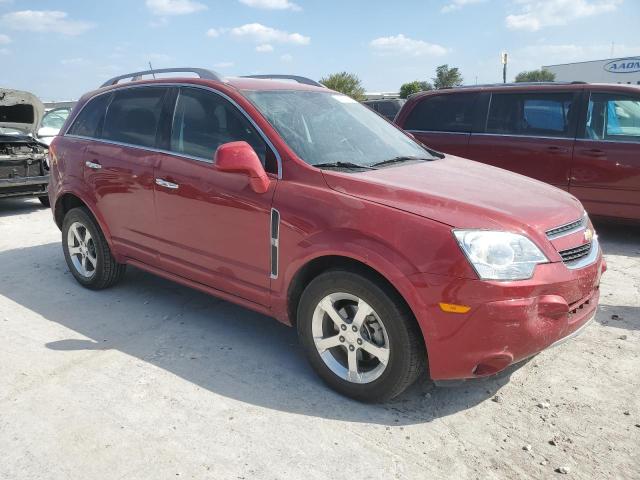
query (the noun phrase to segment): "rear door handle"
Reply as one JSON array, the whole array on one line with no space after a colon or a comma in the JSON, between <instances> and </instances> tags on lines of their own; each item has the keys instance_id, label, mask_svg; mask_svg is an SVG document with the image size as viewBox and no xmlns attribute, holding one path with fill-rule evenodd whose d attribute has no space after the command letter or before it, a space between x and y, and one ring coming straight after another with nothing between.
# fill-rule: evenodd
<instances>
[{"instance_id":1,"label":"rear door handle","mask_svg":"<svg viewBox=\"0 0 640 480\"><path fill-rule=\"evenodd\" d=\"M175 190L179 188L179 185L165 180L157 177L155 181L157 185L158 185L166 188Z\"/></svg>"},{"instance_id":2,"label":"rear door handle","mask_svg":"<svg viewBox=\"0 0 640 480\"><path fill-rule=\"evenodd\" d=\"M586 149L582 151L582 153L588 156L595 157L606 157L606 153L602 150L598 149L593 148L595 149Z\"/></svg>"},{"instance_id":3,"label":"rear door handle","mask_svg":"<svg viewBox=\"0 0 640 480\"><path fill-rule=\"evenodd\" d=\"M86 167L96 170L98 170L102 168L102 166L98 163L90 161L86 161L85 163Z\"/></svg>"}]
</instances>

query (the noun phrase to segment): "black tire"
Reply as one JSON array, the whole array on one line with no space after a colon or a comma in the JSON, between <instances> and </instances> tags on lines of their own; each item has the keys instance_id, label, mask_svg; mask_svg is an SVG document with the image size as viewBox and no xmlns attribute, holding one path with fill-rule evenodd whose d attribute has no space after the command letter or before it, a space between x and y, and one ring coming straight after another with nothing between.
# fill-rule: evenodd
<instances>
[{"instance_id":1,"label":"black tire","mask_svg":"<svg viewBox=\"0 0 640 480\"><path fill-rule=\"evenodd\" d=\"M62 228L62 242L65 259L69 269L77 281L83 286L90 289L95 290L105 289L119 282L124 276L126 269L126 265L117 263L111 253L107 242L100 228L88 210L84 208L74 208L65 215ZM70 255L68 242L69 230L76 222L81 224L90 233L92 241L92 253L95 257L96 263L92 276L88 278L80 273L74 264Z\"/></svg>"},{"instance_id":2,"label":"black tire","mask_svg":"<svg viewBox=\"0 0 640 480\"><path fill-rule=\"evenodd\" d=\"M48 196L40 196L38 198L42 205L46 207L50 207L50 201Z\"/></svg>"},{"instance_id":3,"label":"black tire","mask_svg":"<svg viewBox=\"0 0 640 480\"><path fill-rule=\"evenodd\" d=\"M297 325L299 337L313 368L326 384L343 395L365 402L383 402L396 397L412 384L426 369L426 353L423 338L414 317L397 293L369 273L344 270L332 270L321 274L310 282L302 294L297 313ZM328 295L336 292L343 292L360 298L372 307L384 325L387 333L389 345L389 360L381 375L376 379L368 383L355 383L342 378L331 370L323 360L315 345L312 330L313 313L320 301Z\"/></svg>"}]
</instances>

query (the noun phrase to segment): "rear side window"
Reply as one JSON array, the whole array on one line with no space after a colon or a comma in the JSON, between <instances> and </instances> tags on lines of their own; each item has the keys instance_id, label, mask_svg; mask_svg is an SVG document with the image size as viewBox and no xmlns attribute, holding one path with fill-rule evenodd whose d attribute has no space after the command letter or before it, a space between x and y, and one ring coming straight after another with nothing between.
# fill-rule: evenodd
<instances>
[{"instance_id":1,"label":"rear side window","mask_svg":"<svg viewBox=\"0 0 640 480\"><path fill-rule=\"evenodd\" d=\"M213 160L215 152L220 145L236 141L245 141L253 147L267 171L273 173L277 172L277 165L274 154L257 131L237 108L221 96L205 90L196 88L182 88L177 99L173 121L170 147L172 151L207 160Z\"/></svg>"},{"instance_id":2,"label":"rear side window","mask_svg":"<svg viewBox=\"0 0 640 480\"><path fill-rule=\"evenodd\" d=\"M82 109L69 130L68 134L91 138L97 137L101 132L104 121L106 109L112 96L111 94L104 94L90 100Z\"/></svg>"},{"instance_id":3,"label":"rear side window","mask_svg":"<svg viewBox=\"0 0 640 480\"><path fill-rule=\"evenodd\" d=\"M407 130L426 131L449 132L460 132L467 133L472 131L474 107L478 95L474 93L452 93L425 97L413 108L405 122L403 128Z\"/></svg>"},{"instance_id":4,"label":"rear side window","mask_svg":"<svg viewBox=\"0 0 640 480\"><path fill-rule=\"evenodd\" d=\"M156 138L167 88L150 87L133 88L117 91L107 111L103 129L102 139L146 147L154 147L156 143Z\"/></svg>"},{"instance_id":5,"label":"rear side window","mask_svg":"<svg viewBox=\"0 0 640 480\"><path fill-rule=\"evenodd\" d=\"M602 93L593 93L590 98L588 110L586 127L584 137L595 140L601 140L640 143L640 97L632 97L627 95Z\"/></svg>"},{"instance_id":6,"label":"rear side window","mask_svg":"<svg viewBox=\"0 0 640 480\"><path fill-rule=\"evenodd\" d=\"M529 94L492 94L486 130L487 133L535 136L569 137L573 100L573 93L533 93Z\"/></svg>"}]
</instances>

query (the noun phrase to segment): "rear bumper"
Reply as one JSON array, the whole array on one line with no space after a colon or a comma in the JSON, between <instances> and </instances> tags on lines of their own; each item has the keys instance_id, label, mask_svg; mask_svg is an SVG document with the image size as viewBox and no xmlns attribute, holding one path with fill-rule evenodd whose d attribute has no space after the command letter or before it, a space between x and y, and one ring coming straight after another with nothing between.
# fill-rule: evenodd
<instances>
[{"instance_id":1,"label":"rear bumper","mask_svg":"<svg viewBox=\"0 0 640 480\"><path fill-rule=\"evenodd\" d=\"M539 265L532 279L518 282L494 282L427 275L417 275L412 279L421 296L426 308L417 316L427 345L430 374L433 380L456 380L482 377L495 374L550 347L561 343L578 334L595 316L599 299L599 281L605 266L599 251L595 262L581 269L571 270L562 263ZM470 312L464 314L443 312L439 307L439 302L471 306Z\"/></svg>"}]
</instances>

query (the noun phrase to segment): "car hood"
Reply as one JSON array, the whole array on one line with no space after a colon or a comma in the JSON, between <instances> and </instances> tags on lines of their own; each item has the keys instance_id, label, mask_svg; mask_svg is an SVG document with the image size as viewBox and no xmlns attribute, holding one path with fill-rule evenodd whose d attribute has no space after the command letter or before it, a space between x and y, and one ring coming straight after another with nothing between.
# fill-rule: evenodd
<instances>
[{"instance_id":1,"label":"car hood","mask_svg":"<svg viewBox=\"0 0 640 480\"><path fill-rule=\"evenodd\" d=\"M44 105L36 96L31 93L22 91L0 88L0 128L12 129L35 136L39 125L44 113Z\"/></svg>"},{"instance_id":2,"label":"car hood","mask_svg":"<svg viewBox=\"0 0 640 480\"><path fill-rule=\"evenodd\" d=\"M382 204L431 219L456 228L473 228L524 231L531 229L542 232L580 218L584 211L579 201L568 193L533 179L501 169L461 158L447 155L442 159L432 161L407 164L354 174L324 170L323 174L330 188L345 194Z\"/></svg>"}]
</instances>

